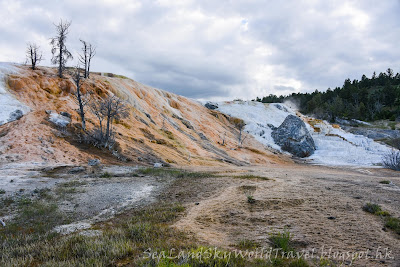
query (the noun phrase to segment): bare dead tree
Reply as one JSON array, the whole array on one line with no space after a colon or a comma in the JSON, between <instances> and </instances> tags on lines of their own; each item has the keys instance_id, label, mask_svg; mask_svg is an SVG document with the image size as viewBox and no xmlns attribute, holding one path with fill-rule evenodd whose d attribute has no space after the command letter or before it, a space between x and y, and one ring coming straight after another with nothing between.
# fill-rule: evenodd
<instances>
[{"instance_id":1,"label":"bare dead tree","mask_svg":"<svg viewBox=\"0 0 400 267\"><path fill-rule=\"evenodd\" d=\"M84 76L82 77L86 78L87 76L87 70L88 58L87 60L88 54L88 43L85 41L81 39L79 40L81 41L83 46L82 49L82 54L79 55L79 62L83 65L84 69Z\"/></svg>"},{"instance_id":2,"label":"bare dead tree","mask_svg":"<svg viewBox=\"0 0 400 267\"><path fill-rule=\"evenodd\" d=\"M82 53L83 54L79 55L79 60L84 67L84 78L89 78L90 70L91 59L93 58L96 53L96 50L94 46L93 46L89 43L81 39L80 41L81 41L83 45L82 49Z\"/></svg>"},{"instance_id":3,"label":"bare dead tree","mask_svg":"<svg viewBox=\"0 0 400 267\"><path fill-rule=\"evenodd\" d=\"M128 108L123 101L119 98L115 96L110 96L103 100L103 105L105 105L106 118L107 120L105 136L106 138L106 143L110 137L112 133L112 124L114 120L114 119L118 119L126 117L129 115L128 110Z\"/></svg>"},{"instance_id":4,"label":"bare dead tree","mask_svg":"<svg viewBox=\"0 0 400 267\"><path fill-rule=\"evenodd\" d=\"M249 134L244 134L239 140L238 146L241 147L242 147L243 144L246 139L247 139L248 135Z\"/></svg>"},{"instance_id":5,"label":"bare dead tree","mask_svg":"<svg viewBox=\"0 0 400 267\"><path fill-rule=\"evenodd\" d=\"M105 115L105 109L104 111L105 106L103 104L102 99L92 99L90 102L89 107L91 111L96 117L99 122L99 126L98 127L93 134L93 138L97 140L98 142L102 143L104 139L103 126L103 122L105 118L104 113Z\"/></svg>"},{"instance_id":6,"label":"bare dead tree","mask_svg":"<svg viewBox=\"0 0 400 267\"><path fill-rule=\"evenodd\" d=\"M89 78L90 72L90 67L92 58L95 56L96 52L96 47L95 47L90 44L89 43L88 52L88 59L87 70L87 74L86 78Z\"/></svg>"},{"instance_id":7,"label":"bare dead tree","mask_svg":"<svg viewBox=\"0 0 400 267\"><path fill-rule=\"evenodd\" d=\"M85 107L89 102L89 98L87 94L86 95L82 95L81 91L82 79L80 66L78 65L75 69L75 74L74 72L73 79L74 81L76 86L76 90L74 94L75 96L75 101L78 105L79 106L79 110L78 112L80 116L83 130L86 131L85 111Z\"/></svg>"},{"instance_id":8,"label":"bare dead tree","mask_svg":"<svg viewBox=\"0 0 400 267\"><path fill-rule=\"evenodd\" d=\"M63 72L65 68L67 60L72 59L74 59L72 55L68 50L66 46L66 41L67 35L69 32L69 28L71 24L71 22L66 21L65 23L61 20L58 25L55 25L57 34L58 35L52 38L51 39L50 44L52 45L52 49L51 51L53 55L51 62L56 65L58 65L58 76L63 79Z\"/></svg>"},{"instance_id":9,"label":"bare dead tree","mask_svg":"<svg viewBox=\"0 0 400 267\"><path fill-rule=\"evenodd\" d=\"M26 57L27 57L27 61L30 61L32 70L35 70L38 63L43 60L43 57L41 51L39 50L39 46L33 43L29 43L27 46Z\"/></svg>"},{"instance_id":10,"label":"bare dead tree","mask_svg":"<svg viewBox=\"0 0 400 267\"><path fill-rule=\"evenodd\" d=\"M115 96L109 96L103 99L97 99L91 102L91 110L96 117L99 121L99 130L97 136L100 142L105 148L114 142L114 134L112 126L114 120L123 118L129 116L129 110L126 104L122 100ZM102 125L105 120L106 125Z\"/></svg>"}]
</instances>

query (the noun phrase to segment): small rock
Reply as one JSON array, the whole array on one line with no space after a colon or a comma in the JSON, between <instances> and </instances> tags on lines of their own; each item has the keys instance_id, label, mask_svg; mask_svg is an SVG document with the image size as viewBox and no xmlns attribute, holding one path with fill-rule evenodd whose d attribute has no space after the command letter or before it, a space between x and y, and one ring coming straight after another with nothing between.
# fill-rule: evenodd
<instances>
[{"instance_id":1,"label":"small rock","mask_svg":"<svg viewBox=\"0 0 400 267\"><path fill-rule=\"evenodd\" d=\"M333 216L329 216L328 219L331 220L335 220L337 218Z\"/></svg>"},{"instance_id":2,"label":"small rock","mask_svg":"<svg viewBox=\"0 0 400 267\"><path fill-rule=\"evenodd\" d=\"M3 220L0 219L0 223L4 228L6 225Z\"/></svg>"},{"instance_id":3,"label":"small rock","mask_svg":"<svg viewBox=\"0 0 400 267\"><path fill-rule=\"evenodd\" d=\"M51 113L48 120L54 124L60 127L65 127L71 122L71 118L55 113Z\"/></svg>"},{"instance_id":4,"label":"small rock","mask_svg":"<svg viewBox=\"0 0 400 267\"><path fill-rule=\"evenodd\" d=\"M55 111L51 110L47 110L45 111L47 115L48 113L50 116L51 113L55 113Z\"/></svg>"},{"instance_id":5,"label":"small rock","mask_svg":"<svg viewBox=\"0 0 400 267\"><path fill-rule=\"evenodd\" d=\"M69 113L67 112L66 112L60 112L60 115L70 118L73 116Z\"/></svg>"},{"instance_id":6,"label":"small rock","mask_svg":"<svg viewBox=\"0 0 400 267\"><path fill-rule=\"evenodd\" d=\"M154 166L154 168L159 168L163 167L163 164L161 163L155 163Z\"/></svg>"},{"instance_id":7,"label":"small rock","mask_svg":"<svg viewBox=\"0 0 400 267\"><path fill-rule=\"evenodd\" d=\"M195 205L199 205L199 202L196 202Z\"/></svg>"},{"instance_id":8,"label":"small rock","mask_svg":"<svg viewBox=\"0 0 400 267\"><path fill-rule=\"evenodd\" d=\"M101 164L101 161L98 159L91 159L88 161L88 165L91 166L97 166Z\"/></svg>"},{"instance_id":9,"label":"small rock","mask_svg":"<svg viewBox=\"0 0 400 267\"><path fill-rule=\"evenodd\" d=\"M22 119L23 113L21 110L18 109L10 113L10 116L8 120L10 122L17 120L19 120L21 117Z\"/></svg>"},{"instance_id":10,"label":"small rock","mask_svg":"<svg viewBox=\"0 0 400 267\"><path fill-rule=\"evenodd\" d=\"M213 110L218 108L218 104L216 103L211 102L207 102L205 105L206 108Z\"/></svg>"},{"instance_id":11,"label":"small rock","mask_svg":"<svg viewBox=\"0 0 400 267\"><path fill-rule=\"evenodd\" d=\"M278 109L283 111L286 112L290 112L285 108L287 107L285 107L280 104L276 103L274 106Z\"/></svg>"}]
</instances>

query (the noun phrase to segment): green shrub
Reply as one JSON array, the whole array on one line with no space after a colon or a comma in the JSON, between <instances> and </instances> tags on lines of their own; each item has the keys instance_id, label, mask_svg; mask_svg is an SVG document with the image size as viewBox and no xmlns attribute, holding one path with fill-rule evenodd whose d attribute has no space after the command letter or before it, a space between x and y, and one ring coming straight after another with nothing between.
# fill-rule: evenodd
<instances>
[{"instance_id":1,"label":"green shrub","mask_svg":"<svg viewBox=\"0 0 400 267\"><path fill-rule=\"evenodd\" d=\"M363 207L363 210L372 214L377 214L377 213L382 211L381 207L377 204L370 203L366 203Z\"/></svg>"},{"instance_id":2,"label":"green shrub","mask_svg":"<svg viewBox=\"0 0 400 267\"><path fill-rule=\"evenodd\" d=\"M236 245L236 247L242 250L251 249L253 250L260 246L259 245L257 242L251 240L245 239L241 239Z\"/></svg>"},{"instance_id":3,"label":"green shrub","mask_svg":"<svg viewBox=\"0 0 400 267\"><path fill-rule=\"evenodd\" d=\"M294 251L292 247L291 246L291 235L289 231L290 230L284 230L283 232L271 233L269 239L272 244L273 247L276 248L282 249L283 252L287 252Z\"/></svg>"},{"instance_id":4,"label":"green shrub","mask_svg":"<svg viewBox=\"0 0 400 267\"><path fill-rule=\"evenodd\" d=\"M398 218L392 217L388 217L386 220L385 227L386 227L394 231L398 234L400 234L400 219Z\"/></svg>"}]
</instances>

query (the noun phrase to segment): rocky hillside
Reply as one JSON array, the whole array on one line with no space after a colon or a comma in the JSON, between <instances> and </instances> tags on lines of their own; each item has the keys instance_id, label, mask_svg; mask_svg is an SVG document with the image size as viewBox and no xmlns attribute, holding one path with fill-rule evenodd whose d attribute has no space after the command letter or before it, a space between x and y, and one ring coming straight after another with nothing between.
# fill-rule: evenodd
<instances>
[{"instance_id":1,"label":"rocky hillside","mask_svg":"<svg viewBox=\"0 0 400 267\"><path fill-rule=\"evenodd\" d=\"M88 92L101 97L113 94L126 101L129 107L129 116L114 123L118 145L118 153L100 149L81 143L75 133L80 123L74 96L75 86L69 73L65 79L58 78L54 68L41 67L34 71L25 66L2 63L0 67L0 163L67 164L87 163L89 159L98 158L107 163L153 164L159 162L180 165L227 165L270 164L288 162L288 156L277 155L274 150L263 145L249 135L240 149L237 144L239 132L236 126L238 120L214 110L210 110L193 100L158 89L147 86L127 78L110 74L93 73L90 78L84 82L82 89L83 93ZM71 116L71 121L66 128L61 128L50 121L62 113ZM97 123L96 118L88 111L87 124L90 129Z\"/></svg>"}]
</instances>

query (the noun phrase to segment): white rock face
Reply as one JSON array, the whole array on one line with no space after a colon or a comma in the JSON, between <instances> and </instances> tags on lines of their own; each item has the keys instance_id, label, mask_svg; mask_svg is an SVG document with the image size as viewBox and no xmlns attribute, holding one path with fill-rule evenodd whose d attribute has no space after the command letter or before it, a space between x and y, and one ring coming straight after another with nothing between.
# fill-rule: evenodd
<instances>
[{"instance_id":1,"label":"white rock face","mask_svg":"<svg viewBox=\"0 0 400 267\"><path fill-rule=\"evenodd\" d=\"M0 125L20 119L22 116L30 112L30 108L23 104L19 101L9 92L7 88L5 79L7 74L15 73L19 70L10 63L0 63Z\"/></svg>"},{"instance_id":2,"label":"white rock face","mask_svg":"<svg viewBox=\"0 0 400 267\"><path fill-rule=\"evenodd\" d=\"M306 124L307 129L310 133L315 143L316 149L313 155L307 158L313 163L322 165L341 166L362 166L366 167L379 166L382 162L382 157L391 151L390 147L381 144L371 139L361 135L356 135L345 131L332 125L326 121L313 120L313 126L307 123ZM265 104L251 101L230 101L218 103L218 110L229 115L242 119L246 124L244 131L254 136L254 138L266 146L281 150L280 146L276 144L271 136L274 127L278 127L285 119L289 115L298 115L305 121L312 118L295 113L297 112L286 105L278 103Z\"/></svg>"}]
</instances>

